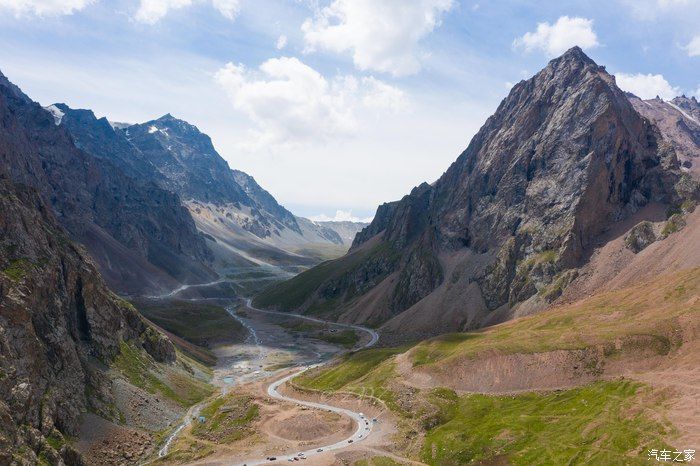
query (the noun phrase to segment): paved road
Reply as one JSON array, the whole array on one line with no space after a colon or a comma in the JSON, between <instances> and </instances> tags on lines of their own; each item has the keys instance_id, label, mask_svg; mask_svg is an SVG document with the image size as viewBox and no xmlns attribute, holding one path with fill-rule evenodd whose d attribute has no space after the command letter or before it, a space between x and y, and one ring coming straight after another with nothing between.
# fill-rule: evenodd
<instances>
[{"instance_id":1,"label":"paved road","mask_svg":"<svg viewBox=\"0 0 700 466\"><path fill-rule=\"evenodd\" d=\"M291 402L312 408L334 412L352 418L357 424L357 428L353 435L343 440L330 445L286 455L276 456L276 461L287 461L301 453L308 458L328 451L339 450L366 439L372 432L373 423L361 413L321 403L316 403L297 399L279 393L278 388L291 379L312 368L319 367L328 363L328 360L302 369L275 381L268 386L267 392L270 397L283 401ZM379 336L377 332L371 329L355 325L338 323L298 314L263 310L254 308L251 303L251 299L246 299L246 306L250 309L262 313L296 317L304 320L357 330L370 335L370 340L361 347L361 349L369 348L377 343ZM251 466L272 463L267 459L253 459L239 463L241 465ZM319 448L323 452L318 452Z\"/></svg>"}]
</instances>

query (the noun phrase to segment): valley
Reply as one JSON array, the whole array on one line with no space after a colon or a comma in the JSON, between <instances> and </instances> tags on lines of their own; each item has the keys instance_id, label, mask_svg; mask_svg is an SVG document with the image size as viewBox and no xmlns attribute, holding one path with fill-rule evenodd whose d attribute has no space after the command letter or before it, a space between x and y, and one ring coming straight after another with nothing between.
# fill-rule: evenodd
<instances>
[{"instance_id":1,"label":"valley","mask_svg":"<svg viewBox=\"0 0 700 466\"><path fill-rule=\"evenodd\" d=\"M212 366L211 383L216 390L214 394L188 409L181 422L169 428L155 457L145 464L270 464L268 457L274 456L285 461L302 453L310 464L332 464L334 454L370 442L376 446L375 431L386 441L387 429L384 418L372 420L380 411L370 405L364 415L360 410L366 403L360 402L348 407L348 400L339 403L308 400L286 392L286 383L308 370L317 369L350 350L355 351L370 348L378 342L379 335L373 330L358 326L335 323L311 317L261 310L251 307L250 300L230 302L224 309L238 325L221 332L224 322L214 325L220 329L215 335L211 330L187 326L174 329L158 317L161 309L171 309L170 316L178 315L177 322L186 323L184 316L190 309L197 309L200 317L205 309L219 307L210 300L178 302L165 295L157 304L151 301L141 307L145 314L190 342L198 339L192 335L208 336L206 345L217 362ZM229 413L243 409L242 419L236 420ZM334 338L350 331L354 338ZM215 336L230 333L228 340ZM213 314L204 324L212 325ZM174 305L184 310L175 311ZM251 459L240 460L248 455Z\"/></svg>"},{"instance_id":2,"label":"valley","mask_svg":"<svg viewBox=\"0 0 700 466\"><path fill-rule=\"evenodd\" d=\"M229 57L214 68L221 50L262 52L272 36L240 30L243 40L217 21L191 21L217 33L191 45L193 58L204 43L211 56L190 62L182 82L149 88L147 98L133 101L85 78L74 83L91 92L66 94L74 103L95 96L95 111L63 104L46 85L26 87L43 100L41 105L0 72L0 466L258 465L375 466L646 465L659 462L695 463L700 436L700 102L659 75L612 74L588 54L599 45L591 19L563 16L507 43L513 52L543 50L547 60L523 58L489 71L505 81L508 93L481 76L488 68L460 69L469 52L445 67L454 44L446 42L425 83L413 78L432 54L406 50L397 62L389 58L394 48L415 47L458 2L360 2L328 1L301 24L301 37L279 35L272 57L255 68ZM179 10L177 28L158 28L141 44L122 47L150 53L159 35L190 28L189 8L220 14L228 21L272 23L242 2L143 2L129 27L153 26L173 9ZM388 51L369 38L372 27L391 25L399 12L403 22ZM345 23L358 19L372 54L347 44ZM495 111L484 121L470 96L478 93ZM292 56L295 50L307 57L321 49L329 55L311 66ZM357 76L329 56L350 51ZM480 127L464 142L465 116L478 115ZM433 163L443 147L460 148L446 164ZM47 74L15 68L9 67L25 83ZM68 6L69 13L105 6L96 0ZM0 18L2 25L29 20L20 10ZM45 27L72 28L38 10ZM219 88L219 103L201 82L203 74ZM415 27L413 44L401 39L400 29ZM493 4L460 9L477 16ZM113 108L120 123L99 115ZM286 13L311 6L293 1ZM690 44L675 48L696 57ZM109 9L109 18L131 14ZM378 4L393 15L372 12ZM598 52L607 60L610 42ZM583 33L584 47L571 38Z\"/></svg>"}]
</instances>

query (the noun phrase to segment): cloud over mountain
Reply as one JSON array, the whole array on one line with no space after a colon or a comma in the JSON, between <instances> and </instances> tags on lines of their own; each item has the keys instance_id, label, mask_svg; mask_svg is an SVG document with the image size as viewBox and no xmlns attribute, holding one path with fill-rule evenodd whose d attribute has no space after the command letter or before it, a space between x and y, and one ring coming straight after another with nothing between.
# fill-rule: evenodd
<instances>
[{"instance_id":1,"label":"cloud over mountain","mask_svg":"<svg viewBox=\"0 0 700 466\"><path fill-rule=\"evenodd\" d=\"M371 70L388 73L396 76L413 74L419 71L421 67L420 41L439 26L441 16L452 8L453 0L334 0L330 5L318 11L314 18L307 19L302 25L307 51L322 49L337 53L351 52L355 66L361 70Z\"/></svg>"},{"instance_id":2,"label":"cloud over mountain","mask_svg":"<svg viewBox=\"0 0 700 466\"><path fill-rule=\"evenodd\" d=\"M241 64L228 63L215 74L215 79L226 92L235 108L249 117L257 125L254 144L282 144L340 135L351 135L357 130L362 119L359 114L373 114L377 112L398 110L405 104L405 97L401 90L372 77L357 78L350 75L342 75L329 79L295 57L282 57L266 60L256 71Z\"/></svg>"},{"instance_id":3,"label":"cloud over mountain","mask_svg":"<svg viewBox=\"0 0 700 466\"><path fill-rule=\"evenodd\" d=\"M536 31L529 32L514 40L513 45L514 49L522 49L528 52L539 50L543 51L547 56L552 57L559 55L571 47L578 46L585 50L599 46L597 35L593 29L593 20L580 17L561 16L553 25L547 22L538 23Z\"/></svg>"},{"instance_id":4,"label":"cloud over mountain","mask_svg":"<svg viewBox=\"0 0 700 466\"><path fill-rule=\"evenodd\" d=\"M643 99L652 99L658 96L665 100L670 100L682 93L678 87L673 86L660 74L644 74L640 73L636 74L616 73L616 79L617 83L620 88L625 91L630 92Z\"/></svg>"}]
</instances>

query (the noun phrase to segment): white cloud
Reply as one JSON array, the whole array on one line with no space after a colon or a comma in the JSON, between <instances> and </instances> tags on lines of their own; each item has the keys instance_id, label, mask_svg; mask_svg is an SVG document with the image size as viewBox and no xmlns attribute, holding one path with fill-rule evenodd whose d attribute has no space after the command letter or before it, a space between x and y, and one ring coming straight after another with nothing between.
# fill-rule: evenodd
<instances>
[{"instance_id":1,"label":"white cloud","mask_svg":"<svg viewBox=\"0 0 700 466\"><path fill-rule=\"evenodd\" d=\"M240 0L212 0L212 5L225 17L232 20L239 14L241 7Z\"/></svg>"},{"instance_id":2,"label":"white cloud","mask_svg":"<svg viewBox=\"0 0 700 466\"><path fill-rule=\"evenodd\" d=\"M538 23L536 31L527 33L521 37L514 40L513 47L517 49L521 48L528 52L538 49L542 50L550 57L558 56L570 48L577 45L584 49L588 49L593 48L599 45L597 36L593 29L593 20L579 17L574 17L562 16L553 25L546 22Z\"/></svg>"},{"instance_id":3,"label":"white cloud","mask_svg":"<svg viewBox=\"0 0 700 466\"><path fill-rule=\"evenodd\" d=\"M280 50L286 47L288 40L286 35L280 35L277 40L276 43L276 47L279 51Z\"/></svg>"},{"instance_id":4,"label":"white cloud","mask_svg":"<svg viewBox=\"0 0 700 466\"><path fill-rule=\"evenodd\" d=\"M48 16L69 15L84 8L95 1L93 0L0 0L0 10L10 10L17 16L29 15Z\"/></svg>"},{"instance_id":5,"label":"white cloud","mask_svg":"<svg viewBox=\"0 0 700 466\"><path fill-rule=\"evenodd\" d=\"M667 19L667 15L678 15L691 16L700 12L700 3L695 0L619 0L624 6L628 8L631 14L635 19L643 21L657 21L661 19Z\"/></svg>"},{"instance_id":6,"label":"white cloud","mask_svg":"<svg viewBox=\"0 0 700 466\"><path fill-rule=\"evenodd\" d=\"M619 73L615 74L617 85L624 91L630 92L643 99L652 99L658 96L665 100L670 100L682 93L680 88L673 86L660 74L634 74Z\"/></svg>"},{"instance_id":7,"label":"white cloud","mask_svg":"<svg viewBox=\"0 0 700 466\"><path fill-rule=\"evenodd\" d=\"M338 53L351 51L355 66L360 69L390 73L396 76L414 74L421 69L419 46L419 42L439 25L441 15L450 10L453 5L453 0L333 0L328 6L317 11L314 18L309 18L301 25L308 52L320 49Z\"/></svg>"},{"instance_id":8,"label":"white cloud","mask_svg":"<svg viewBox=\"0 0 700 466\"><path fill-rule=\"evenodd\" d=\"M688 57L693 57L700 56L700 35L697 35L689 42L685 48L688 53Z\"/></svg>"},{"instance_id":9,"label":"white cloud","mask_svg":"<svg viewBox=\"0 0 700 466\"><path fill-rule=\"evenodd\" d=\"M324 214L313 216L310 219L315 222L327 222L331 221L336 222L342 222L346 221L355 222L361 222L368 223L372 221L373 217L361 218L352 215L352 211L335 210L337 211L334 217L331 217Z\"/></svg>"},{"instance_id":10,"label":"white cloud","mask_svg":"<svg viewBox=\"0 0 700 466\"><path fill-rule=\"evenodd\" d=\"M135 16L137 21L149 24L154 24L161 20L171 10L192 6L194 0L140 0L140 4ZM225 17L232 20L237 16L240 11L240 0L211 0L212 6L220 12Z\"/></svg>"},{"instance_id":11,"label":"white cloud","mask_svg":"<svg viewBox=\"0 0 700 466\"><path fill-rule=\"evenodd\" d=\"M405 98L400 90L371 77L358 79L352 76L339 76L330 80L296 58L283 57L266 60L257 70L251 70L240 64L229 63L215 74L215 79L228 95L235 109L247 115L257 126L254 136L256 146L293 143L353 134L359 127L361 121L380 111L396 111L405 104ZM360 119L359 112L365 112Z\"/></svg>"}]
</instances>

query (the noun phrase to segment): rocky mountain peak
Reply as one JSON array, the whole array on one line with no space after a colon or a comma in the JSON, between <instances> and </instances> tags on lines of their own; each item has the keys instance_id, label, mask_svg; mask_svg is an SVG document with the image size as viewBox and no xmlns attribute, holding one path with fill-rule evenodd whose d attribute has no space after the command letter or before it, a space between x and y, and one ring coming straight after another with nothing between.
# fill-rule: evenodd
<instances>
[{"instance_id":1,"label":"rocky mountain peak","mask_svg":"<svg viewBox=\"0 0 700 466\"><path fill-rule=\"evenodd\" d=\"M551 60L550 63L554 68L560 70L573 64L579 64L577 65L599 67L579 46L573 46L560 56Z\"/></svg>"},{"instance_id":2,"label":"rocky mountain peak","mask_svg":"<svg viewBox=\"0 0 700 466\"><path fill-rule=\"evenodd\" d=\"M693 95L690 99L684 95L679 97L675 98L670 102L689 114L693 119L700 121L700 104L697 99Z\"/></svg>"},{"instance_id":3,"label":"rocky mountain peak","mask_svg":"<svg viewBox=\"0 0 700 466\"><path fill-rule=\"evenodd\" d=\"M382 299L372 294L373 319L399 318L403 312L419 312L420 303L433 293L457 293L444 298L442 307L422 308L422 312L444 312L445 331L454 330L454 313L465 313L463 319L471 326L478 326L528 300L534 308L558 297L583 263L601 235L615 223L626 218L650 202L673 202L674 186L680 175L675 151L663 142L658 129L636 112L626 95L615 85L615 79L576 46L551 62L533 77L517 84L446 172L433 185L423 183L399 201L380 206L372 223L356 237L351 253L366 254L370 257L347 276L322 283L306 305L315 306L326 298L348 303L346 319L354 319L354 311L367 318L369 311L352 308L357 290L382 289ZM451 287L446 274L453 280L463 280L464 288ZM419 329L428 333L438 330L433 320L430 328ZM451 303L472 303L468 310Z\"/></svg>"}]
</instances>

